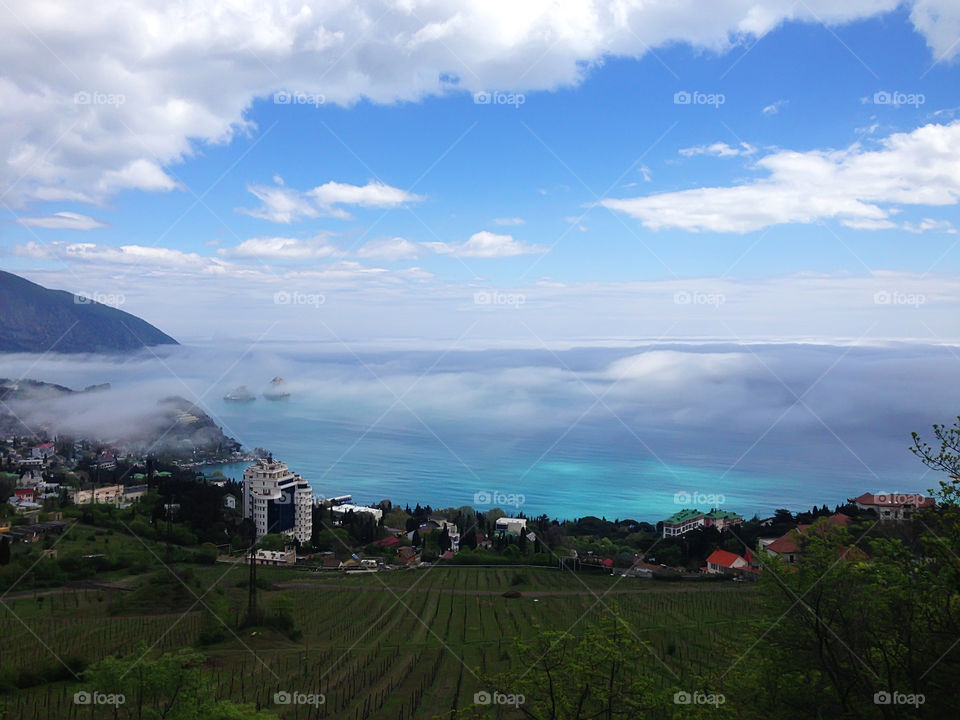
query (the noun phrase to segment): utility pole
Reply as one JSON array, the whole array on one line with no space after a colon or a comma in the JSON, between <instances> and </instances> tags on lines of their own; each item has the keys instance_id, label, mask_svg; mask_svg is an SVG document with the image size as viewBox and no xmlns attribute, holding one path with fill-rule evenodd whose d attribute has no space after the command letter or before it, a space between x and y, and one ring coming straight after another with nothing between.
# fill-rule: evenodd
<instances>
[{"instance_id":1,"label":"utility pole","mask_svg":"<svg viewBox=\"0 0 960 720\"><path fill-rule=\"evenodd\" d=\"M257 615L256 588L256 558L255 545L251 545L249 552L250 567L249 572L248 605L247 620L248 624L255 623Z\"/></svg>"}]
</instances>

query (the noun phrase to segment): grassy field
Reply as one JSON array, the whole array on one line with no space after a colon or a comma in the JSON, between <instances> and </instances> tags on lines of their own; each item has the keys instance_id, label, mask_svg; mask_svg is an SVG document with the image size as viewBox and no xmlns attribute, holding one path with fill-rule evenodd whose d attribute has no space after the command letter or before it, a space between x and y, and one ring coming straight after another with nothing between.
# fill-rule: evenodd
<instances>
[{"instance_id":1,"label":"grassy field","mask_svg":"<svg viewBox=\"0 0 960 720\"><path fill-rule=\"evenodd\" d=\"M219 563L211 566L174 565L179 580L166 572L153 581L149 572L123 580L134 590L108 588L7 596L0 617L0 671L8 677L46 667L53 675L60 662L90 661L133 652L142 640L155 654L197 644L205 627L222 629L222 638L202 648L208 659L203 671L213 679L219 697L258 704L285 718L431 718L473 707L473 693L484 688L482 677L506 669L513 660L513 640L547 628L579 634L605 605L616 604L636 641L645 643L651 652L649 667L636 669L655 678L664 688L686 682L725 663L756 613L756 590L733 583L671 583L534 568L439 567L356 576L259 568L259 602L268 609L284 597L291 604L295 625L303 634L295 640L269 629L232 630L247 605L246 567ZM0 695L0 712L4 718L98 718L95 708L73 705L72 696L84 684L54 677L51 681ZM273 705L273 695L279 691L324 694L323 705ZM232 628L228 631L196 601L199 596ZM519 599L502 596L508 590L521 591Z\"/></svg>"}]
</instances>

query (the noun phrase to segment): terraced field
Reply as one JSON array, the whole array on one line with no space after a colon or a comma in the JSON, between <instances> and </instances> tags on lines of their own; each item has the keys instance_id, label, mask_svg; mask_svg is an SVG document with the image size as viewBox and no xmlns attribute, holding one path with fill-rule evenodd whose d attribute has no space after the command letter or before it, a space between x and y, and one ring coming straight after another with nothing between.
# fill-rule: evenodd
<instances>
[{"instance_id":1,"label":"terraced field","mask_svg":"<svg viewBox=\"0 0 960 720\"><path fill-rule=\"evenodd\" d=\"M213 624L223 629L224 639L201 649L209 657L203 671L214 680L218 697L257 704L285 718L428 718L475 710L474 693L487 688L483 678L506 669L514 659L514 637L530 638L542 628L581 634L605 606L616 605L635 641L649 648L650 666L635 670L647 673L665 688L694 682L697 676L723 665L744 643L747 625L756 612L756 590L731 583L669 583L547 569L446 567L352 576L261 567L258 578L271 589L260 590L259 601L268 608L280 598L288 598L300 637L295 641L269 629L233 630L247 600L245 567L220 564L187 571L176 612L154 612L137 604L140 595L149 598L152 591L87 590L5 600L6 610L0 607L1 671L58 666L58 657L69 664L74 657L92 663L107 656L129 654L143 641L154 654L196 644L204 628ZM72 704L73 693L84 686L72 680L45 682L27 690L0 694L0 710L5 718L74 718L113 717L107 710ZM275 692L323 693L324 704L275 705ZM197 597L216 611L223 625L204 610ZM520 591L520 598L503 597L510 590Z\"/></svg>"}]
</instances>

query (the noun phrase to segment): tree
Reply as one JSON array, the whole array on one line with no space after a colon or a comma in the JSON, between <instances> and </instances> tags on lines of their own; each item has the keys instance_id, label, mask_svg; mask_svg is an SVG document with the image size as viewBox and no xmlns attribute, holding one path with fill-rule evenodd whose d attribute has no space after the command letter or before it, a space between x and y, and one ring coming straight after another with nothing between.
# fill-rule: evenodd
<instances>
[{"instance_id":1,"label":"tree","mask_svg":"<svg viewBox=\"0 0 960 720\"><path fill-rule=\"evenodd\" d=\"M445 525L440 534L439 541L439 545L441 553L447 552L452 546L452 542L449 535L449 531L447 529Z\"/></svg>"},{"instance_id":2,"label":"tree","mask_svg":"<svg viewBox=\"0 0 960 720\"><path fill-rule=\"evenodd\" d=\"M275 719L277 715L264 711L257 711L253 706L216 702L214 689L201 672L204 655L188 650L165 654L156 659L146 658L146 646L141 643L140 647L126 658L109 657L89 668L83 674L83 680L100 693L124 695L124 703L115 706L114 717L149 720L261 720Z\"/></svg>"},{"instance_id":3,"label":"tree","mask_svg":"<svg viewBox=\"0 0 960 720\"><path fill-rule=\"evenodd\" d=\"M509 696L523 695L523 703L517 708L523 716L537 720L584 720L596 718L633 720L652 716L670 717L674 709L671 691L654 687L652 660L649 650L635 638L632 631L614 607L611 611L604 611L596 620L585 619L579 636L573 633L538 629L532 640L517 639L510 670L489 679L490 688Z\"/></svg>"},{"instance_id":4,"label":"tree","mask_svg":"<svg viewBox=\"0 0 960 720\"><path fill-rule=\"evenodd\" d=\"M960 415L951 427L941 424L932 425L935 442L940 445L936 449L921 438L917 432L912 433L913 445L909 448L928 468L948 474L949 480L941 480L938 500L942 503L957 504L960 499Z\"/></svg>"}]
</instances>

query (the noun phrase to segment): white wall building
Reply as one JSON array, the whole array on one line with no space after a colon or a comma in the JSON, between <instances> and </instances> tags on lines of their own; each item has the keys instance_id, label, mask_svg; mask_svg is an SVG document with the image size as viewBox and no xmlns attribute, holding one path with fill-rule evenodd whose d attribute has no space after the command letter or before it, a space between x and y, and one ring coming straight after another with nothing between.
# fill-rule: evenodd
<instances>
[{"instance_id":1,"label":"white wall building","mask_svg":"<svg viewBox=\"0 0 960 720\"><path fill-rule=\"evenodd\" d=\"M344 503L346 504L335 505L330 508L331 512L336 519L341 519L349 512L353 512L356 514L367 514L372 516L375 522L379 522L383 515L382 509L355 505L356 504Z\"/></svg>"},{"instance_id":2,"label":"white wall building","mask_svg":"<svg viewBox=\"0 0 960 720\"><path fill-rule=\"evenodd\" d=\"M501 517L496 520L496 529L498 532L502 532L513 535L517 535L526 530L526 519L520 518Z\"/></svg>"},{"instance_id":3,"label":"white wall building","mask_svg":"<svg viewBox=\"0 0 960 720\"><path fill-rule=\"evenodd\" d=\"M285 463L268 458L261 459L244 470L243 516L254 521L257 537L270 533L285 533L303 543L309 543L312 533L312 516L313 494L309 484L298 475L291 472Z\"/></svg>"}]
</instances>

